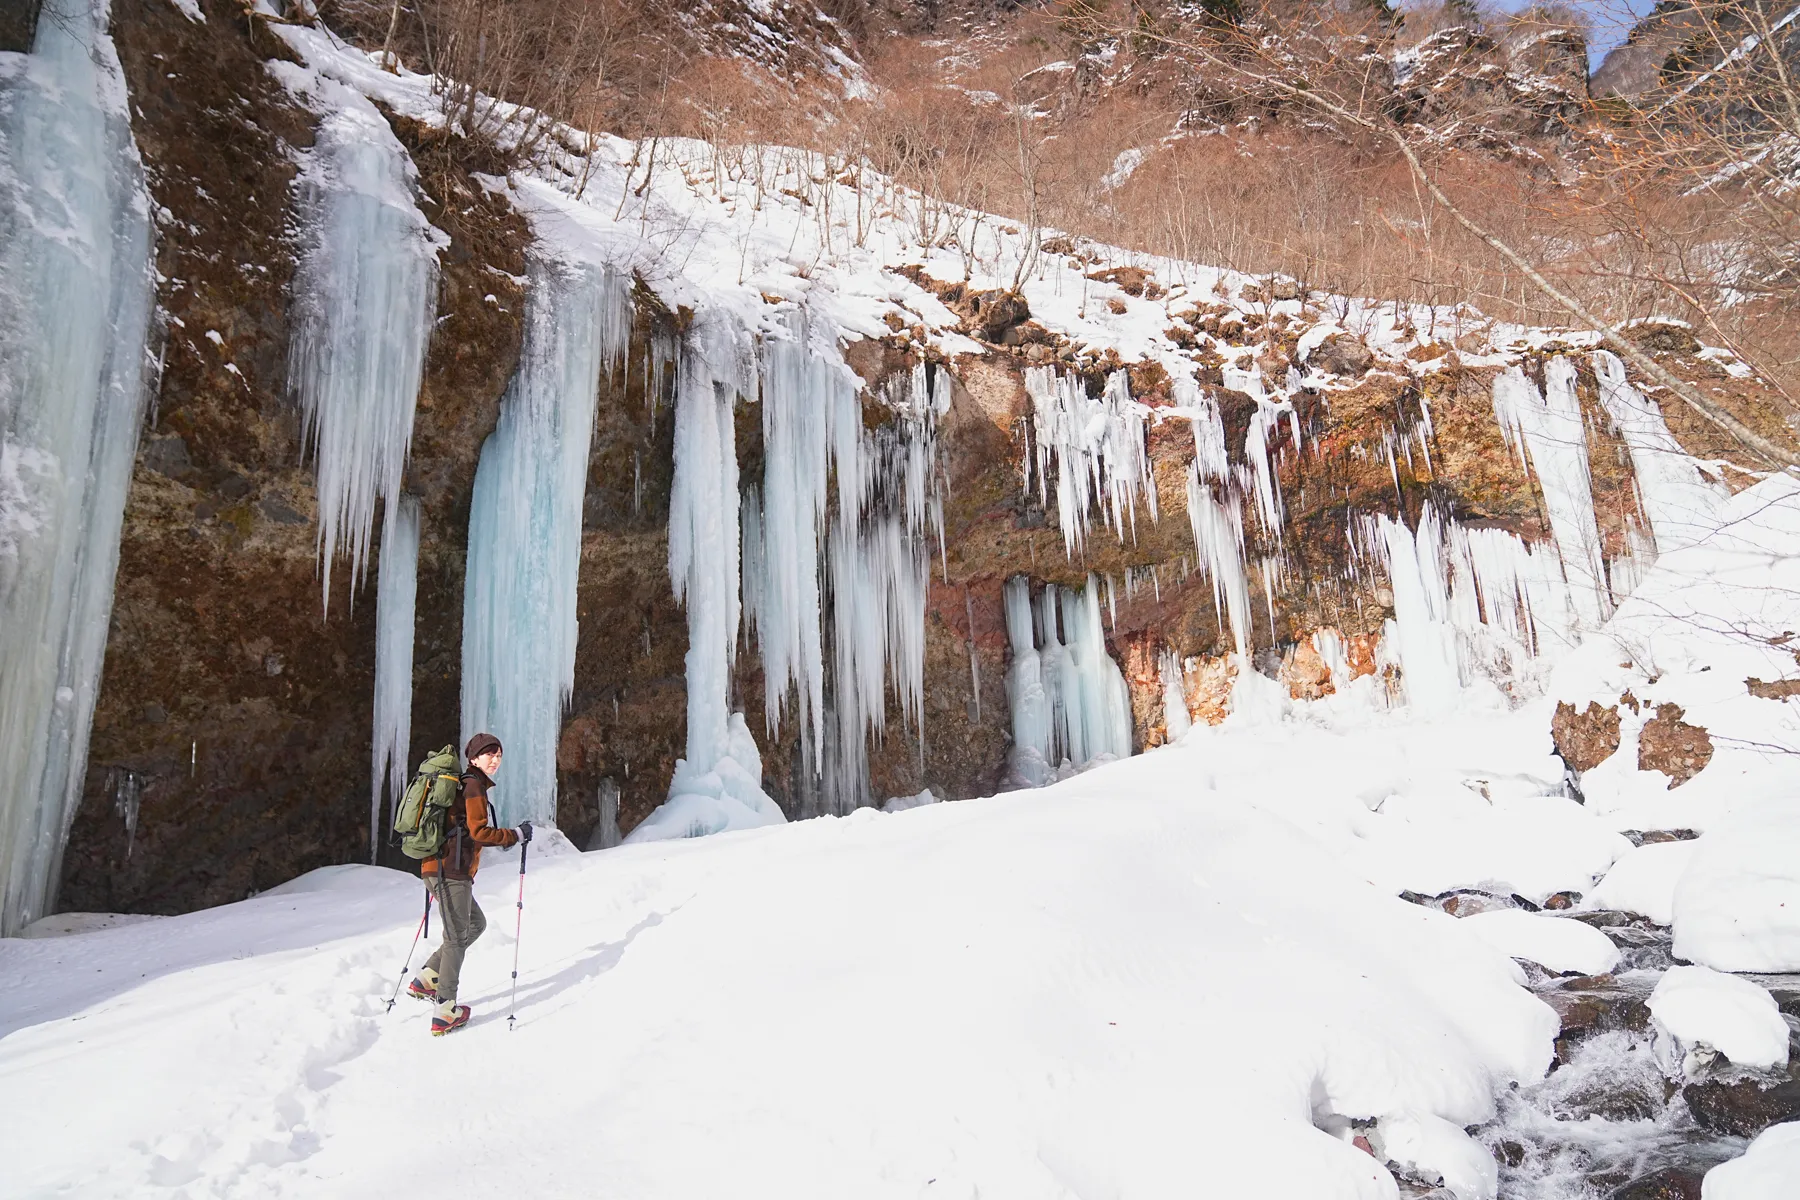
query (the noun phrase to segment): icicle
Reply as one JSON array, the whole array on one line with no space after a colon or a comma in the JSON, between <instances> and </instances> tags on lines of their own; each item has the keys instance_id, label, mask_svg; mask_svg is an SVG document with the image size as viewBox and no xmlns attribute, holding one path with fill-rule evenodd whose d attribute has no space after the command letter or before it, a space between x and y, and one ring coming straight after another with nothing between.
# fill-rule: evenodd
<instances>
[{"instance_id":1,"label":"icicle","mask_svg":"<svg viewBox=\"0 0 1800 1200\"><path fill-rule=\"evenodd\" d=\"M504 820L554 824L557 792L556 753L564 705L572 689L577 632L576 591L589 452L601 372L615 366L630 334L628 281L598 266L539 261L530 264L524 337L518 369L503 399L498 425L482 449L472 496L464 599L462 705L463 737L490 731L506 745L506 774L495 793ZM733 580L735 576L736 489L731 496Z\"/></svg>"},{"instance_id":2,"label":"icicle","mask_svg":"<svg viewBox=\"0 0 1800 1200\"><path fill-rule=\"evenodd\" d=\"M1703 476L1667 428L1660 408L1629 383L1622 362L1612 352L1601 350L1592 355L1599 382L1602 403L1630 450L1640 501L1655 538L1644 566L1658 554L1694 544L1718 526L1721 506L1727 494L1724 488ZM1638 547L1636 557L1643 559L1643 547Z\"/></svg>"},{"instance_id":3,"label":"icicle","mask_svg":"<svg viewBox=\"0 0 1800 1200\"><path fill-rule=\"evenodd\" d=\"M381 800L385 780L392 810L403 793L410 774L409 750L417 570L420 533L420 516L417 498L402 495L390 501L394 508L385 524L380 550L376 619L375 691L373 704L370 815L370 861L375 863L380 845Z\"/></svg>"},{"instance_id":4,"label":"icicle","mask_svg":"<svg viewBox=\"0 0 1800 1200\"><path fill-rule=\"evenodd\" d=\"M302 153L296 191L304 242L294 273L288 380L302 411L307 449L316 462L319 521L317 536L323 605L329 605L331 565L340 547L350 550L354 587L362 581L378 501L397 502L436 301L437 249L448 241L426 221L413 201L413 163L378 110L358 95L324 111L311 148Z\"/></svg>"},{"instance_id":5,"label":"icicle","mask_svg":"<svg viewBox=\"0 0 1800 1200\"><path fill-rule=\"evenodd\" d=\"M103 1L71 4L38 20L33 54L13 58L0 79L0 284L0 937L50 912L60 875L63 846L85 781L88 738L107 637L123 513L151 371L146 346L154 297L148 196L129 124L124 76L107 30L108 6Z\"/></svg>"},{"instance_id":6,"label":"icicle","mask_svg":"<svg viewBox=\"0 0 1800 1200\"><path fill-rule=\"evenodd\" d=\"M1594 513L1584 426L1575 389L1575 371L1571 360L1558 355L1545 365L1546 390L1542 395L1516 365L1496 378L1493 387L1495 411L1508 442L1529 451L1531 469L1541 485L1552 532L1577 616L1584 628L1596 628L1612 611L1603 568L1600 538Z\"/></svg>"}]
</instances>

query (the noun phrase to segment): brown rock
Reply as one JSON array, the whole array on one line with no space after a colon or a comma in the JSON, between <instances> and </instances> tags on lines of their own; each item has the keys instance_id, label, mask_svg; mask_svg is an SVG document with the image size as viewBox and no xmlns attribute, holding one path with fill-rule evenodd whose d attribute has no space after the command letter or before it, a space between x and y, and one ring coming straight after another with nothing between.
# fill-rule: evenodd
<instances>
[{"instance_id":1,"label":"brown rock","mask_svg":"<svg viewBox=\"0 0 1800 1200\"><path fill-rule=\"evenodd\" d=\"M1144 296L1146 283L1152 277L1148 271L1137 267L1118 267L1089 274L1088 278L1093 281L1113 284L1131 296Z\"/></svg>"},{"instance_id":2,"label":"brown rock","mask_svg":"<svg viewBox=\"0 0 1800 1200\"><path fill-rule=\"evenodd\" d=\"M1184 688L1191 719L1196 724L1216 725L1222 723L1229 711L1229 702L1237 671L1236 663L1228 657L1193 657L1184 664Z\"/></svg>"},{"instance_id":3,"label":"brown rock","mask_svg":"<svg viewBox=\"0 0 1800 1200\"><path fill-rule=\"evenodd\" d=\"M1666 1168L1628 1182L1610 1193L1609 1200L1700 1200L1703 1170L1684 1166Z\"/></svg>"},{"instance_id":4,"label":"brown rock","mask_svg":"<svg viewBox=\"0 0 1800 1200\"><path fill-rule=\"evenodd\" d=\"M1373 355L1360 338L1347 333L1336 333L1326 338L1307 360L1319 369L1342 376L1360 377L1370 370L1374 362Z\"/></svg>"},{"instance_id":5,"label":"brown rock","mask_svg":"<svg viewBox=\"0 0 1800 1200\"><path fill-rule=\"evenodd\" d=\"M1655 717L1645 724L1640 735L1638 761L1639 770L1659 770L1671 778L1671 788L1680 786L1695 776L1709 763L1713 750L1710 736L1704 728L1685 723L1682 719L1685 710L1675 704L1666 703L1659 706Z\"/></svg>"},{"instance_id":6,"label":"brown rock","mask_svg":"<svg viewBox=\"0 0 1800 1200\"><path fill-rule=\"evenodd\" d=\"M1279 680L1286 684L1293 699L1315 700L1334 693L1330 669L1309 638L1298 643L1285 657L1278 675Z\"/></svg>"},{"instance_id":7,"label":"brown rock","mask_svg":"<svg viewBox=\"0 0 1800 1200\"><path fill-rule=\"evenodd\" d=\"M1551 733L1557 752L1571 768L1579 772L1593 769L1616 752L1620 743L1620 716L1616 707L1602 707L1596 702L1590 702L1586 709L1578 712L1570 703L1558 702L1552 721Z\"/></svg>"},{"instance_id":8,"label":"brown rock","mask_svg":"<svg viewBox=\"0 0 1800 1200\"><path fill-rule=\"evenodd\" d=\"M1780 700L1800 694L1800 679L1788 680L1766 681L1754 678L1746 679L1747 688L1751 695L1761 698Z\"/></svg>"},{"instance_id":9,"label":"brown rock","mask_svg":"<svg viewBox=\"0 0 1800 1200\"><path fill-rule=\"evenodd\" d=\"M1762 1088L1753 1081L1730 1083L1711 1081L1684 1086L1681 1094L1696 1122L1708 1131L1742 1137L1752 1137L1772 1124L1800 1120L1800 1080L1786 1080L1772 1087Z\"/></svg>"}]
</instances>

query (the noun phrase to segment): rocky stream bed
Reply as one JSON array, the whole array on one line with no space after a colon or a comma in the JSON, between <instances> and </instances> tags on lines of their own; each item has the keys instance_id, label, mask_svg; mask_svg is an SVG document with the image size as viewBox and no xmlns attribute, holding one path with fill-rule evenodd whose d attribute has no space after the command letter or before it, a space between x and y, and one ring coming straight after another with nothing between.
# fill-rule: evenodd
<instances>
[{"instance_id":1,"label":"rocky stream bed","mask_svg":"<svg viewBox=\"0 0 1800 1200\"><path fill-rule=\"evenodd\" d=\"M1698 1200L1707 1169L1743 1154L1750 1139L1773 1123L1800 1120L1800 974L1743 976L1769 989L1790 1029L1790 1059L1785 1069L1759 1071L1742 1068L1704 1048L1684 1053L1653 1021L1647 1001L1666 971L1682 963L1671 954L1672 930L1629 912L1573 910L1565 915L1602 931L1622 955L1613 973L1595 976L1558 975L1520 959L1533 989L1561 1018L1555 1064L1545 1079L1502 1095L1495 1120L1469 1131L1492 1152L1499 1165L1500 1200ZM1461 917L1496 909L1540 907L1522 897L1461 890L1434 897L1408 897ZM1408 1180L1399 1171L1402 1197L1453 1200L1439 1181ZM1565 892L1548 900L1550 908L1576 909L1581 897Z\"/></svg>"}]
</instances>

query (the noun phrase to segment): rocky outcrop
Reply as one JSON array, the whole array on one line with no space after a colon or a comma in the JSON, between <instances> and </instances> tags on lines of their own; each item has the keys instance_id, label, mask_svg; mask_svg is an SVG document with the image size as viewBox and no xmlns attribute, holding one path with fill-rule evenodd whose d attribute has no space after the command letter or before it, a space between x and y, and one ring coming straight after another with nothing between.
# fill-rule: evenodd
<instances>
[{"instance_id":1,"label":"rocky outcrop","mask_svg":"<svg viewBox=\"0 0 1800 1200\"><path fill-rule=\"evenodd\" d=\"M1682 721L1684 710L1678 705L1666 702L1657 708L1655 716L1645 723L1639 735L1638 769L1660 771L1670 777L1670 788L1681 786L1701 771L1710 761L1713 751L1712 739L1705 729Z\"/></svg>"},{"instance_id":2,"label":"rocky outcrop","mask_svg":"<svg viewBox=\"0 0 1800 1200\"><path fill-rule=\"evenodd\" d=\"M1620 714L1617 706L1603 707L1593 701L1583 710L1578 711L1565 700L1558 703L1552 718L1551 732L1556 751L1571 768L1579 772L1592 769L1612 756L1620 745Z\"/></svg>"}]
</instances>

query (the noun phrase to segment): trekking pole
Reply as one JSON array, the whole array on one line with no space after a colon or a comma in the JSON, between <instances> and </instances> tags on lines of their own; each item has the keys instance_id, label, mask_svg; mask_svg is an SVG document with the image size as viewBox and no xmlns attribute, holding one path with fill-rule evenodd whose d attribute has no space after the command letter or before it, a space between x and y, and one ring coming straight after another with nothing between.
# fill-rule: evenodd
<instances>
[{"instance_id":1,"label":"trekking pole","mask_svg":"<svg viewBox=\"0 0 1800 1200\"><path fill-rule=\"evenodd\" d=\"M410 960L420 940L428 931L431 894L428 885L425 890L425 903L420 925L409 951L393 993L390 997L385 1011L390 1012L396 1002L398 993L410 970Z\"/></svg>"},{"instance_id":2,"label":"trekking pole","mask_svg":"<svg viewBox=\"0 0 1800 1200\"><path fill-rule=\"evenodd\" d=\"M522 933L523 896L529 840L523 840L520 844L521 855L520 860L519 887L517 906L517 918L515 934L515 957L512 971L511 998L509 1002L508 1031L513 1030L516 1017L516 1000L519 952L519 938Z\"/></svg>"}]
</instances>

